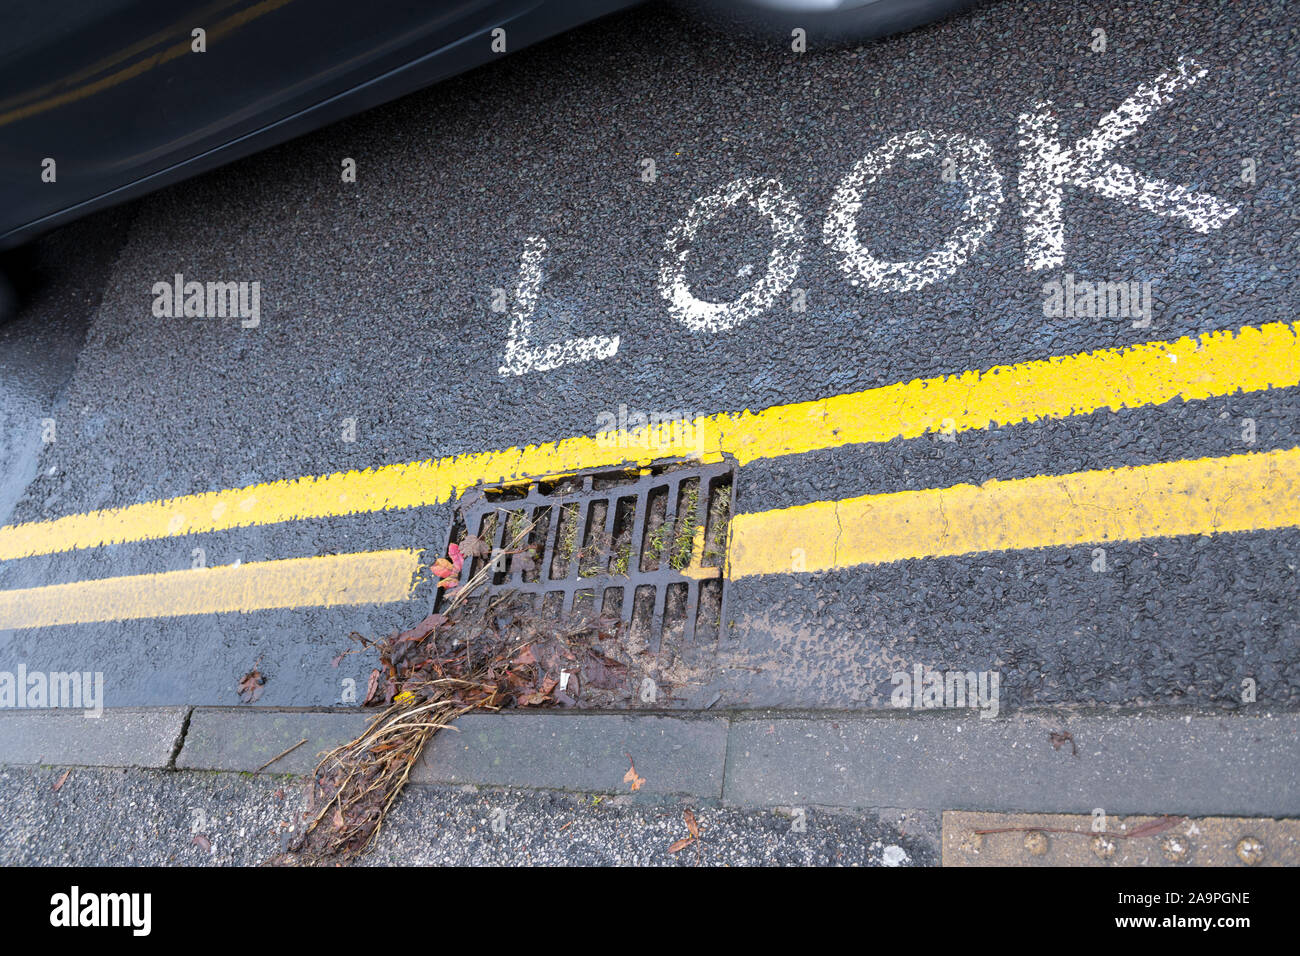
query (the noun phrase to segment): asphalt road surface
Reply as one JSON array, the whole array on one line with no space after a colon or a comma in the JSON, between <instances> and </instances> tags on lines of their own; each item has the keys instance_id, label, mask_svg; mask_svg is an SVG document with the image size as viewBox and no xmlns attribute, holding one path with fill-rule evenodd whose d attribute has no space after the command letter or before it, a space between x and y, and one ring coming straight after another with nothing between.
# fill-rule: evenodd
<instances>
[{"instance_id":1,"label":"asphalt road surface","mask_svg":"<svg viewBox=\"0 0 1300 956\"><path fill-rule=\"evenodd\" d=\"M734 553L722 634L643 663L669 694L636 706L885 708L912 668L998 673L1002 709L1056 705L1300 706L1297 291L1300 34L1283 2L989 2L966 15L865 47L834 50L736 42L669 8L638 8L46 238L23 254L33 282L19 316L0 329L0 584L0 670L102 671L107 705L235 704L237 680L255 664L267 678L261 705L331 705L374 664L364 654L330 667L351 631L382 635L425 616L432 585L398 579L408 550L441 548L454 502L393 466L515 447L524 473L550 443L591 435L621 409L694 419L796 406L783 421L720 450L740 462L734 507L747 550ZM275 608L275 588L309 587L298 578L240 578L270 562L379 552L336 601ZM255 316L161 316L155 284L191 281L258 284ZM350 473L365 502L277 481ZM199 597L167 572L201 575L240 565ZM1128 308L1114 295L1090 311L1082 283L1124 284ZM863 393L834 407L802 404ZM50 588L104 580L101 590Z\"/></svg>"}]
</instances>

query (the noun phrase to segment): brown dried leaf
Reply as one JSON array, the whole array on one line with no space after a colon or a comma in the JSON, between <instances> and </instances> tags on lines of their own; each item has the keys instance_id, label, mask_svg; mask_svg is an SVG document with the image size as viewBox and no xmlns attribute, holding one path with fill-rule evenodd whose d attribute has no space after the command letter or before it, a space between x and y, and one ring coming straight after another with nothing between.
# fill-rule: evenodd
<instances>
[{"instance_id":1,"label":"brown dried leaf","mask_svg":"<svg viewBox=\"0 0 1300 956\"><path fill-rule=\"evenodd\" d=\"M210 840L203 834L196 834L192 839L192 845L197 845L203 852L210 852L211 848Z\"/></svg>"},{"instance_id":2,"label":"brown dried leaf","mask_svg":"<svg viewBox=\"0 0 1300 956\"><path fill-rule=\"evenodd\" d=\"M668 852L671 854L675 854L690 845L695 841L695 837L685 837L675 842L669 847Z\"/></svg>"},{"instance_id":3,"label":"brown dried leaf","mask_svg":"<svg viewBox=\"0 0 1300 956\"><path fill-rule=\"evenodd\" d=\"M362 706L370 706L378 694L381 671L376 667L371 673L368 681L366 697L363 701Z\"/></svg>"},{"instance_id":4,"label":"brown dried leaf","mask_svg":"<svg viewBox=\"0 0 1300 956\"><path fill-rule=\"evenodd\" d=\"M626 680L627 667L622 663L593 650L587 653L586 667L584 672L588 683L591 687L609 690L616 690L622 687Z\"/></svg>"},{"instance_id":5,"label":"brown dried leaf","mask_svg":"<svg viewBox=\"0 0 1300 956\"><path fill-rule=\"evenodd\" d=\"M459 546L462 553L467 556L482 558L487 557L490 552L490 548L488 544L480 538L476 536L468 536L460 542Z\"/></svg>"},{"instance_id":6,"label":"brown dried leaf","mask_svg":"<svg viewBox=\"0 0 1300 956\"><path fill-rule=\"evenodd\" d=\"M1077 746L1071 732L1065 731L1063 732L1050 732L1049 737L1054 749L1059 751L1062 746L1068 742L1071 746L1073 756L1078 756L1078 751Z\"/></svg>"},{"instance_id":7,"label":"brown dried leaf","mask_svg":"<svg viewBox=\"0 0 1300 956\"><path fill-rule=\"evenodd\" d=\"M630 766L628 771L623 779L624 783L629 783L633 792L638 791L645 782L645 778L639 776L636 772L635 767L629 754L628 756Z\"/></svg>"},{"instance_id":8,"label":"brown dried leaf","mask_svg":"<svg viewBox=\"0 0 1300 956\"><path fill-rule=\"evenodd\" d=\"M700 836L700 832L698 824L694 815L689 809L684 811L684 819L692 838L698 839Z\"/></svg>"},{"instance_id":9,"label":"brown dried leaf","mask_svg":"<svg viewBox=\"0 0 1300 956\"><path fill-rule=\"evenodd\" d=\"M410 642L411 641L418 642L423 640L439 626L445 623L447 619L445 615L434 612L429 615L411 628L398 634L394 643Z\"/></svg>"},{"instance_id":10,"label":"brown dried leaf","mask_svg":"<svg viewBox=\"0 0 1300 956\"><path fill-rule=\"evenodd\" d=\"M238 685L238 693L242 701L246 703L256 702L261 696L266 679L255 667L242 677Z\"/></svg>"},{"instance_id":11,"label":"brown dried leaf","mask_svg":"<svg viewBox=\"0 0 1300 956\"><path fill-rule=\"evenodd\" d=\"M68 778L71 772L71 767L64 772L53 786L53 791L58 792L62 787Z\"/></svg>"}]
</instances>

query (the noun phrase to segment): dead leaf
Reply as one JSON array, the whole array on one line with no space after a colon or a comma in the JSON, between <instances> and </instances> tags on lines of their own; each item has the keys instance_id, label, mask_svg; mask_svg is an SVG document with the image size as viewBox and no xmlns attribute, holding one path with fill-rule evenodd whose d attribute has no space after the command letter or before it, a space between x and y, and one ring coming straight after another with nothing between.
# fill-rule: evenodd
<instances>
[{"instance_id":1,"label":"dead leaf","mask_svg":"<svg viewBox=\"0 0 1300 956\"><path fill-rule=\"evenodd\" d=\"M336 808L332 816L332 820L333 826L337 829L343 829L346 825L344 817L340 808Z\"/></svg>"},{"instance_id":2,"label":"dead leaf","mask_svg":"<svg viewBox=\"0 0 1300 956\"><path fill-rule=\"evenodd\" d=\"M584 672L588 684L594 688L609 690L618 690L625 684L627 667L622 663L593 650L588 652Z\"/></svg>"},{"instance_id":3,"label":"dead leaf","mask_svg":"<svg viewBox=\"0 0 1300 956\"><path fill-rule=\"evenodd\" d=\"M363 701L362 706L369 706L376 697L378 690L381 673L379 669L375 668L371 673L368 681L366 698Z\"/></svg>"},{"instance_id":4,"label":"dead leaf","mask_svg":"<svg viewBox=\"0 0 1300 956\"><path fill-rule=\"evenodd\" d=\"M62 775L53 786L53 791L58 792L62 787L68 778L71 772L71 768L68 768Z\"/></svg>"},{"instance_id":5,"label":"dead leaf","mask_svg":"<svg viewBox=\"0 0 1300 956\"><path fill-rule=\"evenodd\" d=\"M1071 732L1065 731L1063 732L1049 732L1049 738L1055 750L1059 750L1067 742L1072 746L1072 755L1077 757L1078 753L1077 746Z\"/></svg>"},{"instance_id":6,"label":"dead leaf","mask_svg":"<svg viewBox=\"0 0 1300 956\"><path fill-rule=\"evenodd\" d=\"M697 839L701 836L698 824L694 815L689 809L684 811L684 819L692 838Z\"/></svg>"},{"instance_id":7,"label":"dead leaf","mask_svg":"<svg viewBox=\"0 0 1300 956\"><path fill-rule=\"evenodd\" d=\"M200 833L195 835L192 839L192 845L195 845L205 852L210 852L211 848L210 840L205 835Z\"/></svg>"},{"instance_id":8,"label":"dead leaf","mask_svg":"<svg viewBox=\"0 0 1300 956\"><path fill-rule=\"evenodd\" d=\"M645 778L639 776L636 772L634 764L630 755L627 755L629 760L630 766L628 771L623 779L624 783L629 783L633 792L638 791L645 782Z\"/></svg>"},{"instance_id":9,"label":"dead leaf","mask_svg":"<svg viewBox=\"0 0 1300 956\"><path fill-rule=\"evenodd\" d=\"M447 619L445 615L434 612L409 629L398 634L394 643L411 642L418 642L423 640L439 626L445 623Z\"/></svg>"},{"instance_id":10,"label":"dead leaf","mask_svg":"<svg viewBox=\"0 0 1300 956\"><path fill-rule=\"evenodd\" d=\"M238 685L238 693L242 702L249 703L256 702L261 696L266 679L255 667L243 676Z\"/></svg>"},{"instance_id":11,"label":"dead leaf","mask_svg":"<svg viewBox=\"0 0 1300 956\"><path fill-rule=\"evenodd\" d=\"M459 547L462 554L469 557L477 557L482 558L487 557L490 552L490 548L488 544L480 538L476 536L468 536L460 542Z\"/></svg>"},{"instance_id":12,"label":"dead leaf","mask_svg":"<svg viewBox=\"0 0 1300 956\"><path fill-rule=\"evenodd\" d=\"M690 845L695 841L695 837L685 837L675 842L669 847L668 852L671 854L675 854Z\"/></svg>"}]
</instances>

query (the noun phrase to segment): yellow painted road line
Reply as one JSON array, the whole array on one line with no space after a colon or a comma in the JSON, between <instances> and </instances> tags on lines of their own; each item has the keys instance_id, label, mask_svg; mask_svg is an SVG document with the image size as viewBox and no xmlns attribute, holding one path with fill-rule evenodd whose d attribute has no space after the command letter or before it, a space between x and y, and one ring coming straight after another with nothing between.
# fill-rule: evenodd
<instances>
[{"instance_id":1,"label":"yellow painted road line","mask_svg":"<svg viewBox=\"0 0 1300 956\"><path fill-rule=\"evenodd\" d=\"M1300 527L1300 451L1300 447L1271 452L1202 459L876 495L734 516L726 561L729 577L825 570L970 553L1137 540L1145 538ZM131 619L404 601L410 598L420 566L420 549L398 549L111 578L0 592L0 630Z\"/></svg>"},{"instance_id":2,"label":"yellow painted road line","mask_svg":"<svg viewBox=\"0 0 1300 956\"><path fill-rule=\"evenodd\" d=\"M551 443L265 483L244 488L210 492L0 528L0 560L309 518L323 518L432 505L451 500L472 486L680 456L715 462L730 453L740 463L854 444L911 438L943 430L958 432L1084 414L1300 385L1300 339L1293 324L1275 323L1179 339L1039 360L896 384L821 400L697 418L685 428L668 426L600 437L580 436Z\"/></svg>"},{"instance_id":3,"label":"yellow painted road line","mask_svg":"<svg viewBox=\"0 0 1300 956\"><path fill-rule=\"evenodd\" d=\"M131 619L304 607L396 602L409 599L420 563L421 550L399 549L393 550L267 561L238 565L101 579L0 592L0 630Z\"/></svg>"},{"instance_id":4,"label":"yellow painted road line","mask_svg":"<svg viewBox=\"0 0 1300 956\"><path fill-rule=\"evenodd\" d=\"M1138 540L1146 538L1280 529L1300 526L1300 451L1300 447L1271 452L1189 460L1103 470L874 495L734 516L727 559L730 577L823 570L972 553Z\"/></svg>"}]
</instances>

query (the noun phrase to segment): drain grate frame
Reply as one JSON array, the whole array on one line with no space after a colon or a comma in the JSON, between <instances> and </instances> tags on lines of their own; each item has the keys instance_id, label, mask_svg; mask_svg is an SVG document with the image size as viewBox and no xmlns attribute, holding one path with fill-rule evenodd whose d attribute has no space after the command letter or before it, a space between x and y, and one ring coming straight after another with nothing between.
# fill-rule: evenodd
<instances>
[{"instance_id":1,"label":"drain grate frame","mask_svg":"<svg viewBox=\"0 0 1300 956\"><path fill-rule=\"evenodd\" d=\"M666 622L670 590L675 590L674 606L685 596L680 625L683 644L697 641L702 594L716 581L716 591L708 595L717 605L716 639L726 618L725 556L736 493L736 470L733 462L701 463L677 460L660 462L645 468L601 469L502 485L479 486L462 496L457 515L447 526L442 554L464 533L484 537L494 552L508 544L528 520L536 524L527 540L539 556L534 569L523 569L511 557L503 560L483 589L487 595L511 591L535 596L538 607L559 595L561 615L570 616L580 596L589 597L597 610L609 605L611 593L619 594L619 617L630 627L642 596L652 589L654 601L647 620L647 650L659 654L666 624L677 627L677 620ZM482 569L488 561L467 558L462 581ZM689 561L681 561L686 528L690 530ZM435 610L450 599L439 589ZM621 527L626 546L617 547Z\"/></svg>"}]
</instances>

